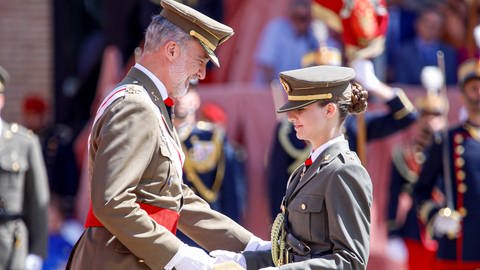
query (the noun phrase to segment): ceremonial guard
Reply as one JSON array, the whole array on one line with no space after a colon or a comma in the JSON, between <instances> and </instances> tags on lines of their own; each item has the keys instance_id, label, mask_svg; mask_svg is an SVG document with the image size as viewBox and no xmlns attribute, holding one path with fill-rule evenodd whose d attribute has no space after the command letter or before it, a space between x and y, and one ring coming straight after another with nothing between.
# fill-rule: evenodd
<instances>
[{"instance_id":1,"label":"ceremonial guard","mask_svg":"<svg viewBox=\"0 0 480 270\"><path fill-rule=\"evenodd\" d=\"M409 270L420 270L433 269L434 265L436 248L436 242L430 239L425 233L425 227L421 226L416 214L415 207L413 207L412 192L426 158L425 153L426 149L434 142L440 140L440 131L446 126L446 119L445 115L447 107L446 100L435 92L429 92L428 94L418 99L416 103L416 107L419 113L419 117L414 125L407 142L399 145L395 146L392 152L392 163L390 181L390 187L388 209L388 232L389 240L387 250L392 257L400 261L407 260Z\"/></svg>"},{"instance_id":2,"label":"ceremonial guard","mask_svg":"<svg viewBox=\"0 0 480 270\"><path fill-rule=\"evenodd\" d=\"M480 221L480 173L479 169L480 157L480 67L477 59L471 59L460 66L458 74L460 92L468 114L467 120L444 132L444 136L440 142L436 142L429 151L414 192L418 213L421 220L438 240L437 262L434 269L443 270L451 269L460 270L467 269L471 270L480 268L480 234L478 228ZM432 191L436 186L440 187L445 197L444 202L440 204L431 197Z\"/></svg>"},{"instance_id":3,"label":"ceremonial guard","mask_svg":"<svg viewBox=\"0 0 480 270\"><path fill-rule=\"evenodd\" d=\"M47 212L49 200L49 191L46 170L38 138L33 132L15 123L10 124L0 118L0 269L27 269L40 270L47 251ZM0 112L5 103L4 91L8 73L0 66Z\"/></svg>"},{"instance_id":4,"label":"ceremonial guard","mask_svg":"<svg viewBox=\"0 0 480 270\"><path fill-rule=\"evenodd\" d=\"M245 183L241 166L237 159L235 150L226 137L225 130L217 124L206 121L196 121L196 113L200 105L200 97L194 88L191 88L187 94L176 101L174 109L174 123L179 135L183 150L185 154L184 175L184 182L188 185L201 197L209 203L212 208L228 216L237 222L240 221L243 202L245 194Z\"/></svg>"}]
</instances>

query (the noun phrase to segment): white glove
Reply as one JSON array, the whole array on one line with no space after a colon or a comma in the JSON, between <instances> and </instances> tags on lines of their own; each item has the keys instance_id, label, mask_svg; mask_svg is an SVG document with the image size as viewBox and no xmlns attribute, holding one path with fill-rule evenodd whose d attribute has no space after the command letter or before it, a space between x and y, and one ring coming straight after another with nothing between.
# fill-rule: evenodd
<instances>
[{"instance_id":1,"label":"white glove","mask_svg":"<svg viewBox=\"0 0 480 270\"><path fill-rule=\"evenodd\" d=\"M278 270L281 268L275 267L268 267L264 268L259 269L261 270Z\"/></svg>"},{"instance_id":2,"label":"white glove","mask_svg":"<svg viewBox=\"0 0 480 270\"><path fill-rule=\"evenodd\" d=\"M443 208L435 216L433 220L433 229L436 236L440 237L446 235L451 238L455 238L458 234L461 228L460 224L461 220L459 213L455 211L451 211L450 209Z\"/></svg>"},{"instance_id":3,"label":"white glove","mask_svg":"<svg viewBox=\"0 0 480 270\"><path fill-rule=\"evenodd\" d=\"M351 62L351 67L355 70L356 74L355 80L359 82L364 88L370 91L373 90L378 90L382 84L380 80L376 76L374 70L373 64L370 60L364 59L357 59Z\"/></svg>"},{"instance_id":4,"label":"white glove","mask_svg":"<svg viewBox=\"0 0 480 270\"><path fill-rule=\"evenodd\" d=\"M388 257L393 260L399 262L405 262L407 258L408 254L408 250L407 249L404 240L399 237L394 237L388 239L386 250L387 254Z\"/></svg>"},{"instance_id":5,"label":"white glove","mask_svg":"<svg viewBox=\"0 0 480 270\"><path fill-rule=\"evenodd\" d=\"M38 256L40 255L32 254L28 254L26 258L25 265L25 269L28 270L40 270L42 269L43 261L42 257Z\"/></svg>"},{"instance_id":6,"label":"white glove","mask_svg":"<svg viewBox=\"0 0 480 270\"><path fill-rule=\"evenodd\" d=\"M270 250L271 248L271 243L272 242L263 240L258 237L254 235L250 238L250 239L244 251L257 251Z\"/></svg>"},{"instance_id":7,"label":"white glove","mask_svg":"<svg viewBox=\"0 0 480 270\"><path fill-rule=\"evenodd\" d=\"M203 250L199 248L193 247L183 244L172 259L168 263L165 267L165 270L170 270L175 267L176 270L189 270L193 269L206 270L211 270L214 263L215 259L211 257Z\"/></svg>"},{"instance_id":8,"label":"white glove","mask_svg":"<svg viewBox=\"0 0 480 270\"><path fill-rule=\"evenodd\" d=\"M215 264L218 264L223 262L232 261L238 264L242 267L246 269L246 262L245 258L242 254L224 250L215 250L210 252L210 256L215 257Z\"/></svg>"}]
</instances>

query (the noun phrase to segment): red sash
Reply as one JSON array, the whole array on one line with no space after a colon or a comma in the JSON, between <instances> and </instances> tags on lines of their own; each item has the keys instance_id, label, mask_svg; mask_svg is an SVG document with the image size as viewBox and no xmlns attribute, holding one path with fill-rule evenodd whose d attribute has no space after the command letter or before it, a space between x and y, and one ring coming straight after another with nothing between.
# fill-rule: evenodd
<instances>
[{"instance_id":1,"label":"red sash","mask_svg":"<svg viewBox=\"0 0 480 270\"><path fill-rule=\"evenodd\" d=\"M176 211L155 206L148 204L142 203L138 203L141 209L145 210L151 218L174 234L176 233L178 219L180 215ZM97 219L93 213L92 206L90 206L84 226L87 228L90 227L104 227L102 223Z\"/></svg>"}]
</instances>

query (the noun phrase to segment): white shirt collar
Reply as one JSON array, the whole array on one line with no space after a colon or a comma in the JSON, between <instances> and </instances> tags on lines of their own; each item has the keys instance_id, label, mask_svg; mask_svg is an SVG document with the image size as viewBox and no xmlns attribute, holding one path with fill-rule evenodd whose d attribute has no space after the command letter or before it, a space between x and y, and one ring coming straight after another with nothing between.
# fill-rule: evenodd
<instances>
[{"instance_id":1,"label":"white shirt collar","mask_svg":"<svg viewBox=\"0 0 480 270\"><path fill-rule=\"evenodd\" d=\"M159 91L163 100L167 99L168 97L168 93L164 84L150 71L139 63L137 63L133 66L138 69L147 75L153 82L156 87Z\"/></svg>"},{"instance_id":2,"label":"white shirt collar","mask_svg":"<svg viewBox=\"0 0 480 270\"><path fill-rule=\"evenodd\" d=\"M319 157L322 152L330 146L338 142L345 141L344 135L342 134L328 141L320 146L311 153L311 158L313 163L318 157Z\"/></svg>"}]
</instances>

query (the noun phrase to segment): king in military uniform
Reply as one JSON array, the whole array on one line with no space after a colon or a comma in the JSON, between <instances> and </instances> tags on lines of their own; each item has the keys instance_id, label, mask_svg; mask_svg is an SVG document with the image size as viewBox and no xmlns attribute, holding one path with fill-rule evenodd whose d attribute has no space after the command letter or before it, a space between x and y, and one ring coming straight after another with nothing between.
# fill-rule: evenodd
<instances>
[{"instance_id":1,"label":"king in military uniform","mask_svg":"<svg viewBox=\"0 0 480 270\"><path fill-rule=\"evenodd\" d=\"M424 164L414 191L419 216L423 223L429 228L431 232L438 240L437 262L434 269L443 270L451 269L460 270L467 269L471 270L480 268L480 235L478 228L480 221L480 173L478 165L480 161L480 66L477 59L471 59L460 66L458 74L459 86L468 117L465 121L445 132L441 141L434 144L428 153L428 157ZM431 194L434 186L439 186L445 196L445 203L441 204L432 199Z\"/></svg>"},{"instance_id":2,"label":"king in military uniform","mask_svg":"<svg viewBox=\"0 0 480 270\"><path fill-rule=\"evenodd\" d=\"M46 256L47 248L47 213L49 198L49 191L46 171L40 145L37 136L25 128L15 123L10 124L0 118L0 269L25 269L28 265L28 269L41 269L42 261ZM5 101L4 91L8 73L0 66L0 112L4 105Z\"/></svg>"},{"instance_id":3,"label":"king in military uniform","mask_svg":"<svg viewBox=\"0 0 480 270\"><path fill-rule=\"evenodd\" d=\"M170 270L211 269L216 262L204 250L185 244L175 235L177 228L207 250L222 248L237 251L253 248L262 241L228 217L214 210L182 181L185 157L169 111L174 99L186 95L190 80L205 78L206 66L209 60L218 66L219 62L214 52L217 47L233 35L233 29L212 19L197 11L173 0L161 0L162 12L154 17L146 31L144 49L142 54L123 80L104 99L97 111L89 138L89 171L91 191L91 207L85 223L86 229L71 254L67 269L163 269Z\"/></svg>"}]
</instances>

